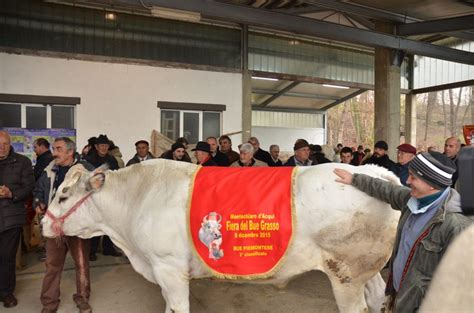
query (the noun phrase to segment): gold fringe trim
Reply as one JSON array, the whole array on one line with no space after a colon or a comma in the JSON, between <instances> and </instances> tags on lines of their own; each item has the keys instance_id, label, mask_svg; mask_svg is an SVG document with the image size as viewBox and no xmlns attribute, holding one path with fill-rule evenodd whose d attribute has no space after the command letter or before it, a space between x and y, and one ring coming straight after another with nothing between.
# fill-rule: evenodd
<instances>
[{"instance_id":1,"label":"gold fringe trim","mask_svg":"<svg viewBox=\"0 0 474 313\"><path fill-rule=\"evenodd\" d=\"M296 177L298 169L298 166L293 167L291 175L290 194L291 216L292 231L290 237L287 247L283 255L274 267L265 273L244 275L228 274L224 274L216 271L209 266L202 258L196 249L191 233L190 212L195 179L202 166L199 166L193 175L189 189L189 196L187 208L187 217L188 239L192 247L193 254L199 259L204 266L211 273L214 278L229 280L253 280L270 278L283 266L287 259L288 252L292 244L297 223L296 218L295 195L296 181Z\"/></svg>"}]
</instances>

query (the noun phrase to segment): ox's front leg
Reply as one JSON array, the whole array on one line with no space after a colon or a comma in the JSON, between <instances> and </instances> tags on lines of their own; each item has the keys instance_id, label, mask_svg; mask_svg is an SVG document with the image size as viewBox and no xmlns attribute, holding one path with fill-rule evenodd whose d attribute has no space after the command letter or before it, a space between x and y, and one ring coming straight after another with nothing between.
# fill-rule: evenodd
<instances>
[{"instance_id":1,"label":"ox's front leg","mask_svg":"<svg viewBox=\"0 0 474 313\"><path fill-rule=\"evenodd\" d=\"M369 313L378 313L382 312L383 304L385 299L385 295L384 290L385 292L386 283L378 272L374 277L369 280L365 285L365 289L364 293L367 304L369 308Z\"/></svg>"},{"instance_id":2,"label":"ox's front leg","mask_svg":"<svg viewBox=\"0 0 474 313\"><path fill-rule=\"evenodd\" d=\"M369 313L368 308L366 302L364 298L364 284L357 282L350 281L352 282L342 280L337 277L329 277L331 282L332 287L338 308L340 313Z\"/></svg>"},{"instance_id":3,"label":"ox's front leg","mask_svg":"<svg viewBox=\"0 0 474 313\"><path fill-rule=\"evenodd\" d=\"M166 313L190 313L189 298L189 278L188 273L183 271L184 266L180 268L176 266L172 266L165 264L158 264L153 266L153 271L157 282L160 286L166 303Z\"/></svg>"}]
</instances>

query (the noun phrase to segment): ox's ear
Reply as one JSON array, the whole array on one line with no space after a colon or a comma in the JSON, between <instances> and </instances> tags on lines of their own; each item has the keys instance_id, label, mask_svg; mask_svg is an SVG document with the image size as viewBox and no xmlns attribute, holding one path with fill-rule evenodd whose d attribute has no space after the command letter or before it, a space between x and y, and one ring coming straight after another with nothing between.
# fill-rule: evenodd
<instances>
[{"instance_id":1,"label":"ox's ear","mask_svg":"<svg viewBox=\"0 0 474 313\"><path fill-rule=\"evenodd\" d=\"M99 191L102 187L105 181L105 174L102 172L97 172L92 175L87 182L86 186L86 190L89 191L95 192Z\"/></svg>"}]
</instances>

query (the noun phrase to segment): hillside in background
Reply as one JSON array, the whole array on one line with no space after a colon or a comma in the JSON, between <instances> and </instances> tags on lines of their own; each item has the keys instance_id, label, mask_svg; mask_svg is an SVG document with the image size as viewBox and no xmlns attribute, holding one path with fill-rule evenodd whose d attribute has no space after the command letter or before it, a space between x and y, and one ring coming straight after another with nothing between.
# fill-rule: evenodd
<instances>
[{"instance_id":1,"label":"hillside in background","mask_svg":"<svg viewBox=\"0 0 474 313\"><path fill-rule=\"evenodd\" d=\"M417 149L424 150L431 146L435 147L438 151L442 151L445 138L452 136L458 137L464 142L462 135L462 125L474 125L474 87L466 87L417 95L415 99L417 114ZM373 134L374 112L374 91L369 91L329 110L328 115L328 143L335 146L338 142L346 146L355 147L360 144L372 149L374 142ZM402 115L401 124L401 142L404 142L403 134L404 128L404 95L401 99L401 111Z\"/></svg>"}]
</instances>

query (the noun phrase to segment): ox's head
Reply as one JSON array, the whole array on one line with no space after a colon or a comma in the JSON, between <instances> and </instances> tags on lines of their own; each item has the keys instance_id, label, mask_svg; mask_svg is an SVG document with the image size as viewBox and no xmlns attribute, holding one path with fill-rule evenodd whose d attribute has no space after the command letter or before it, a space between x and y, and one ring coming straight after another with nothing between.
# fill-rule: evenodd
<instances>
[{"instance_id":1,"label":"ox's head","mask_svg":"<svg viewBox=\"0 0 474 313\"><path fill-rule=\"evenodd\" d=\"M102 188L105 180L105 175L100 167L97 171L90 172L81 165L76 165L69 170L63 182L58 188L53 199L48 208L46 216L42 219L43 229L43 235L46 237L54 238L64 234L68 236L78 236L84 238L88 238L102 234L98 228L97 222L100 218L99 213L95 206L94 202L91 198Z\"/></svg>"},{"instance_id":2,"label":"ox's head","mask_svg":"<svg viewBox=\"0 0 474 313\"><path fill-rule=\"evenodd\" d=\"M211 235L212 240L213 239L217 239L222 237L221 232L220 232L222 216L221 215L214 212L211 212L208 217L207 214L203 219L202 228L204 232L208 235Z\"/></svg>"}]
</instances>

